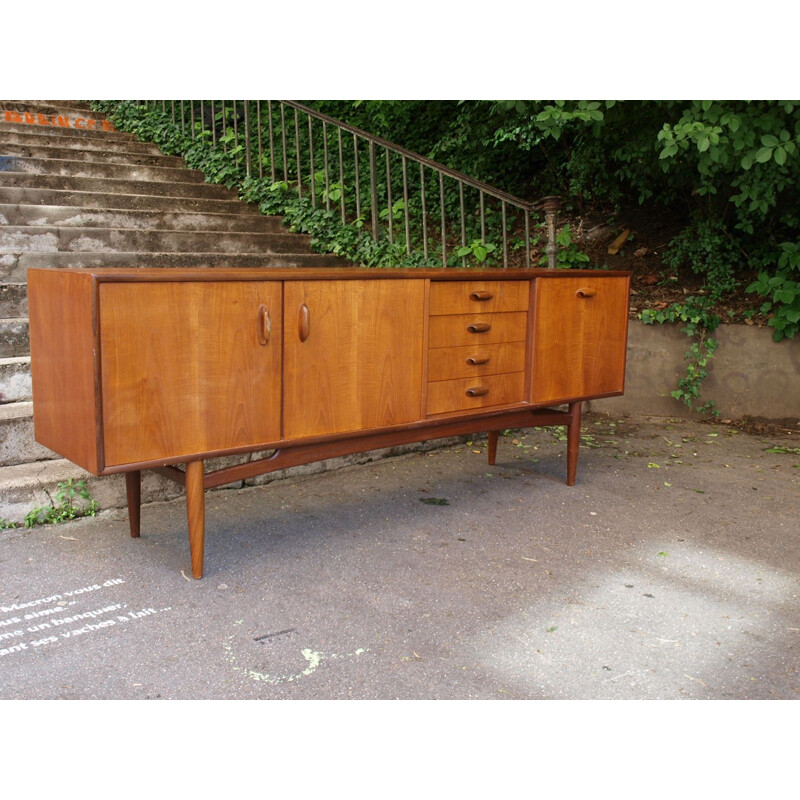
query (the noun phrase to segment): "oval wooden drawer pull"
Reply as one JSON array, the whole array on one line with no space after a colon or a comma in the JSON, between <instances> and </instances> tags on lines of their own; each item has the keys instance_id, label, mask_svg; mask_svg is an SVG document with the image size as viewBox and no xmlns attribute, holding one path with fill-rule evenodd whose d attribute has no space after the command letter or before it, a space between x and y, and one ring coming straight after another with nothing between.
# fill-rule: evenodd
<instances>
[{"instance_id":1,"label":"oval wooden drawer pull","mask_svg":"<svg viewBox=\"0 0 800 800\"><path fill-rule=\"evenodd\" d=\"M482 290L475 290L470 295L470 299L476 301L486 301L490 300L494 297L493 293L488 291Z\"/></svg>"},{"instance_id":2,"label":"oval wooden drawer pull","mask_svg":"<svg viewBox=\"0 0 800 800\"><path fill-rule=\"evenodd\" d=\"M266 345L269 343L271 332L271 319L268 308L263 304L259 306L258 313L258 340L261 345Z\"/></svg>"},{"instance_id":3,"label":"oval wooden drawer pull","mask_svg":"<svg viewBox=\"0 0 800 800\"><path fill-rule=\"evenodd\" d=\"M490 356L486 355L474 355L476 356L471 356L466 359L466 363L471 366L482 365L488 363L490 360Z\"/></svg>"},{"instance_id":4,"label":"oval wooden drawer pull","mask_svg":"<svg viewBox=\"0 0 800 800\"><path fill-rule=\"evenodd\" d=\"M596 289L582 288L576 292L576 296L584 298L592 297L596 295Z\"/></svg>"},{"instance_id":5,"label":"oval wooden drawer pull","mask_svg":"<svg viewBox=\"0 0 800 800\"><path fill-rule=\"evenodd\" d=\"M306 304L302 303L299 309L298 322L298 332L300 341L305 343L310 333L310 312Z\"/></svg>"},{"instance_id":6,"label":"oval wooden drawer pull","mask_svg":"<svg viewBox=\"0 0 800 800\"><path fill-rule=\"evenodd\" d=\"M476 323L473 323L467 326L467 330L471 333L479 333L488 332L491 328L491 324L484 322L480 322Z\"/></svg>"},{"instance_id":7,"label":"oval wooden drawer pull","mask_svg":"<svg viewBox=\"0 0 800 800\"><path fill-rule=\"evenodd\" d=\"M465 393L469 397L477 397L485 395L489 393L489 388L485 386L475 386L467 389Z\"/></svg>"}]
</instances>

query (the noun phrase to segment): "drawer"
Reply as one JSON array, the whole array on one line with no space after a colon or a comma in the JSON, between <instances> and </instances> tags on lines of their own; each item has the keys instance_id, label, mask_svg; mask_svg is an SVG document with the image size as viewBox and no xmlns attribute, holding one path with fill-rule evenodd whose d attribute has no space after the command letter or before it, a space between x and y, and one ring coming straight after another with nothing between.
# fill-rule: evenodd
<instances>
[{"instance_id":1,"label":"drawer","mask_svg":"<svg viewBox=\"0 0 800 800\"><path fill-rule=\"evenodd\" d=\"M529 308L530 281L508 281L463 281L431 282L430 293L430 315L435 316L476 312L483 313L525 311Z\"/></svg>"},{"instance_id":2,"label":"drawer","mask_svg":"<svg viewBox=\"0 0 800 800\"><path fill-rule=\"evenodd\" d=\"M428 352L428 381L440 381L504 373L523 372L525 367L525 341L491 344L479 344L456 347L435 348Z\"/></svg>"},{"instance_id":3,"label":"drawer","mask_svg":"<svg viewBox=\"0 0 800 800\"><path fill-rule=\"evenodd\" d=\"M437 381L428 383L427 406L427 413L431 415L493 406L497 406L522 402L524 398L524 372L451 380Z\"/></svg>"},{"instance_id":4,"label":"drawer","mask_svg":"<svg viewBox=\"0 0 800 800\"><path fill-rule=\"evenodd\" d=\"M520 341L526 339L527 312L521 312L474 314L465 314L442 316L432 316L429 320L429 348L448 347Z\"/></svg>"}]
</instances>

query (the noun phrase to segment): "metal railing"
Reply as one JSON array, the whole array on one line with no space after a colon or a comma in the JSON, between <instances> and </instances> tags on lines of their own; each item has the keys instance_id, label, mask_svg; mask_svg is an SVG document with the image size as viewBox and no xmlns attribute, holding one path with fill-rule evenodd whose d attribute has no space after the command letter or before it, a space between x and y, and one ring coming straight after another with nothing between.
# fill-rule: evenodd
<instances>
[{"instance_id":1,"label":"metal railing","mask_svg":"<svg viewBox=\"0 0 800 800\"><path fill-rule=\"evenodd\" d=\"M551 269L557 265L556 221L560 198L550 196L535 202L528 202L381 138L294 101L164 101L138 101L161 108L185 134L204 135L233 155L248 177L269 178L271 183L310 199L311 205L335 212L343 224L355 224L377 242L387 240L408 252L421 251L424 260L446 267L466 262L531 267L544 260Z\"/></svg>"}]
</instances>

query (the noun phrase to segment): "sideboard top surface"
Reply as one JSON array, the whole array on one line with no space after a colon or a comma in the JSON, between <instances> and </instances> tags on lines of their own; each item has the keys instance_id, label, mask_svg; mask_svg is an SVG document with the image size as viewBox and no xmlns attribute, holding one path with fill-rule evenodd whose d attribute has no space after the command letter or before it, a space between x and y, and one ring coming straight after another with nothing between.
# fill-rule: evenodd
<instances>
[{"instance_id":1,"label":"sideboard top surface","mask_svg":"<svg viewBox=\"0 0 800 800\"><path fill-rule=\"evenodd\" d=\"M101 282L158 281L239 281L265 280L286 281L374 279L428 279L436 281L459 280L485 281L494 280L530 280L535 278L574 277L628 277L630 273L625 271L571 269L567 270L538 268L534 269L502 268L484 269L462 268L379 268L357 267L335 268L190 268L168 267L126 268L86 268L37 269L28 270L89 276Z\"/></svg>"}]
</instances>

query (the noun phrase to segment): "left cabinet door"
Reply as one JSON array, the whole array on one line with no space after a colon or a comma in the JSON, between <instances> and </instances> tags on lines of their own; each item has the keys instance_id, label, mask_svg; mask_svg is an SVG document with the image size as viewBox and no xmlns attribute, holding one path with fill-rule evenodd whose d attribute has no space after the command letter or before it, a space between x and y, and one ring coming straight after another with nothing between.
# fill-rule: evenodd
<instances>
[{"instance_id":1,"label":"left cabinet door","mask_svg":"<svg viewBox=\"0 0 800 800\"><path fill-rule=\"evenodd\" d=\"M103 448L106 467L170 459L175 460L274 443L281 437L282 283L265 281L173 282L101 283L99 290Z\"/></svg>"}]
</instances>

